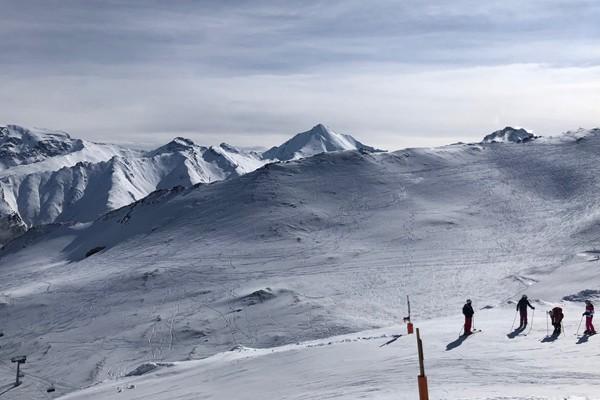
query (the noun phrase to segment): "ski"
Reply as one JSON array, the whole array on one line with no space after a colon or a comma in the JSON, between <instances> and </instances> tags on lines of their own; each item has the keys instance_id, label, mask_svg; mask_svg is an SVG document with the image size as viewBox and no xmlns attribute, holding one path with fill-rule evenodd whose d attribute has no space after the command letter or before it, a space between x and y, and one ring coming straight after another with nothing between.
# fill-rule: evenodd
<instances>
[{"instance_id":1,"label":"ski","mask_svg":"<svg viewBox=\"0 0 600 400\"><path fill-rule=\"evenodd\" d=\"M472 330L470 334L468 335L460 335L463 337L467 337L472 336L472 335L477 333L481 333L483 331L480 329L475 329L477 330Z\"/></svg>"},{"instance_id":2,"label":"ski","mask_svg":"<svg viewBox=\"0 0 600 400\"><path fill-rule=\"evenodd\" d=\"M596 334L596 333L594 334L585 334L581 335L575 334L575 335L577 338L588 337L588 338L592 336L595 336Z\"/></svg>"}]
</instances>

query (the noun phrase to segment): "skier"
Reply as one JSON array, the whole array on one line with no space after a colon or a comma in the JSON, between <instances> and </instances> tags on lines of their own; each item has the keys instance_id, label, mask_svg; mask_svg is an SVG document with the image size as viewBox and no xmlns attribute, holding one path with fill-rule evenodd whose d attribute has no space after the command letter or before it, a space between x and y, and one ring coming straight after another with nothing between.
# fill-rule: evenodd
<instances>
[{"instance_id":1,"label":"skier","mask_svg":"<svg viewBox=\"0 0 600 400\"><path fill-rule=\"evenodd\" d=\"M552 324L554 328L554 330L552 336L557 337L561 334L561 330L562 322L564 315L562 311L562 308L558 307L554 307L551 311L547 311L550 316Z\"/></svg>"},{"instance_id":2,"label":"skier","mask_svg":"<svg viewBox=\"0 0 600 400\"><path fill-rule=\"evenodd\" d=\"M464 330L464 334L465 336L469 335L473 333L471 329L472 324L472 320L474 313L474 311L471 304L471 300L467 299L462 311L465 317Z\"/></svg>"},{"instance_id":3,"label":"skier","mask_svg":"<svg viewBox=\"0 0 600 400\"><path fill-rule=\"evenodd\" d=\"M586 306L586 310L583 314L583 316L586 316L586 329L584 332L585 335L592 335L596 334L595 328L594 327L592 323L592 321L594 313L594 307L590 300L585 300Z\"/></svg>"},{"instance_id":4,"label":"skier","mask_svg":"<svg viewBox=\"0 0 600 400\"><path fill-rule=\"evenodd\" d=\"M528 312L527 307L531 307L529 308L534 309L536 308L532 306L528 300L527 295L523 295L522 297L517 304L516 308L520 313L520 324L519 329L524 329L527 325L528 321L527 316Z\"/></svg>"}]
</instances>

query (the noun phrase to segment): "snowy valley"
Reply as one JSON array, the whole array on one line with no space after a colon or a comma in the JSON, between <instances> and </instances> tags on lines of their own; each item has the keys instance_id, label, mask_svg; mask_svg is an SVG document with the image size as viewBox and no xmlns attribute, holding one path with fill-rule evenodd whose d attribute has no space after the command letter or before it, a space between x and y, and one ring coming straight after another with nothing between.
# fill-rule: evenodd
<instances>
[{"instance_id":1,"label":"snowy valley","mask_svg":"<svg viewBox=\"0 0 600 400\"><path fill-rule=\"evenodd\" d=\"M203 147L181 137L149 153L13 127L2 128L4 162L0 171L0 218L5 245L0 252L0 311L3 323L0 353L1 399L156 399L415 399L417 370L415 336L403 336L381 348L394 334L405 334L406 294L411 296L413 320L423 333L431 399L556 399L600 399L599 351L597 337L582 339L575 336L584 298L600 299L600 175L600 129L580 130L553 137L537 137L522 129L505 128L476 143L382 152L319 125L264 153L247 152L228 145ZM534 324L529 335L509 338L515 300L525 291L535 302ZM545 311L559 303L566 310L565 336L547 341ZM467 297L476 304L476 323L483 331L463 341L457 339L463 322L460 309ZM22 386L10 388L15 369L7 360L18 354L27 354Z\"/></svg>"}]
</instances>

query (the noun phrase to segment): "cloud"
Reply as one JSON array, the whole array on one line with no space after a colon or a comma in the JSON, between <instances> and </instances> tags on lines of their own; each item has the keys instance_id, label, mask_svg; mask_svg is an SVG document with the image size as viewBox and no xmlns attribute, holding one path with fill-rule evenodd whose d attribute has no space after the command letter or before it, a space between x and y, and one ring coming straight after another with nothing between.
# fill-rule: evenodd
<instances>
[{"instance_id":1,"label":"cloud","mask_svg":"<svg viewBox=\"0 0 600 400\"><path fill-rule=\"evenodd\" d=\"M132 67L181 71L198 71L219 75L232 75L252 73L294 73L310 69L361 61L412 64L491 65L518 63L598 64L600 57L598 49L600 5L595 2L576 1L482 2L459 0L453 2L439 1L312 1L299 3L274 1L204 1L200 2L176 1L167 3L150 1L30 1L9 3L4 7L0 29L0 51L9 56L1 60L0 64L20 71L45 69L46 73L66 73L93 74L100 70L107 74L115 66Z\"/></svg>"},{"instance_id":2,"label":"cloud","mask_svg":"<svg viewBox=\"0 0 600 400\"><path fill-rule=\"evenodd\" d=\"M175 135L187 135L204 144L224 140L243 145L270 145L317 122L326 122L335 129L352 133L375 145L388 148L446 143L450 140L471 140L506 124L521 125L539 131L555 132L581 125L598 125L598 66L600 62L600 4L593 1L527 1L480 2L470 1L320 1L292 2L270 1L30 1L4 3L0 23L0 74L0 121L63 129L96 140L139 140L159 143Z\"/></svg>"},{"instance_id":3,"label":"cloud","mask_svg":"<svg viewBox=\"0 0 600 400\"><path fill-rule=\"evenodd\" d=\"M177 77L154 79L133 76L126 78L44 78L6 82L2 87L11 96L10 113L5 113L7 105L0 108L0 117L12 115L16 123L64 129L89 138L111 141L134 138L160 144L176 135L188 136L201 143L210 144L222 140L241 145L272 145L318 122L323 122L340 131L354 134L368 143L391 149L407 146L443 144L458 140L476 140L496 128L512 124L532 128L542 135L577 127L594 125L600 98L600 68L550 68L532 65L504 66L415 71L402 66L367 66L325 70L317 74L277 75L258 75L235 77Z\"/></svg>"}]
</instances>

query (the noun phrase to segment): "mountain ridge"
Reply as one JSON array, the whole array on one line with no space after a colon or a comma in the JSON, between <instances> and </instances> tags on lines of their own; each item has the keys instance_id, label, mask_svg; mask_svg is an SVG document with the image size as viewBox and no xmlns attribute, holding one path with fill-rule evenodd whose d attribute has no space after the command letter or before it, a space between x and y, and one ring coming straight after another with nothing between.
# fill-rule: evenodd
<instances>
[{"instance_id":1,"label":"mountain ridge","mask_svg":"<svg viewBox=\"0 0 600 400\"><path fill-rule=\"evenodd\" d=\"M40 130L34 131L14 125L2 129L5 146L5 164L13 166L0 171L0 217L6 226L5 231L14 233L3 237L0 244L23 232L23 226L29 227L56 222L89 222L111 210L119 208L144 197L158 189L214 182L249 173L266 164L283 160L266 156L267 152L246 151L225 143L215 146L201 146L186 138L177 137L166 144L150 151L125 150L117 147L74 139L64 132ZM293 148L294 158L307 157L326 151L339 151L353 149L371 149L349 136L332 133L322 125L317 125L313 130L298 134L288 142L302 145ZM310 140L302 142L296 139L312 131L311 137L335 138L319 147L310 146ZM27 143L17 148L14 143ZM40 152L48 148L54 151Z\"/></svg>"}]
</instances>

